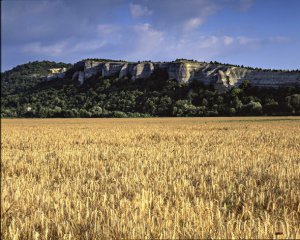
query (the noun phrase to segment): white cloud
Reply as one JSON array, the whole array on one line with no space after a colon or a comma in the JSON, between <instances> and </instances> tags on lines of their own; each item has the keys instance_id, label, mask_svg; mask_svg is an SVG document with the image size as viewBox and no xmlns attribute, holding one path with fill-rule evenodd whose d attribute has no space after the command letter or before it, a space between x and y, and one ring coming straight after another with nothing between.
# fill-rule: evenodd
<instances>
[{"instance_id":1,"label":"white cloud","mask_svg":"<svg viewBox=\"0 0 300 240\"><path fill-rule=\"evenodd\" d=\"M223 39L225 46L229 46L230 45L234 42L234 38L229 36L224 36Z\"/></svg>"},{"instance_id":2,"label":"white cloud","mask_svg":"<svg viewBox=\"0 0 300 240\"><path fill-rule=\"evenodd\" d=\"M237 40L239 44L244 45L256 45L261 43L262 41L262 39L256 38L252 38L241 36L236 38L238 39Z\"/></svg>"},{"instance_id":3,"label":"white cloud","mask_svg":"<svg viewBox=\"0 0 300 240\"><path fill-rule=\"evenodd\" d=\"M202 25L204 21L203 20L203 19L199 17L194 17L196 18L192 18L186 21L183 26L184 31L191 31Z\"/></svg>"},{"instance_id":4,"label":"white cloud","mask_svg":"<svg viewBox=\"0 0 300 240\"><path fill-rule=\"evenodd\" d=\"M76 52L82 52L96 50L103 48L106 44L107 42L104 40L90 40L92 41L88 41L80 42L76 44L72 47L71 47L69 51L73 53Z\"/></svg>"},{"instance_id":5,"label":"white cloud","mask_svg":"<svg viewBox=\"0 0 300 240\"><path fill-rule=\"evenodd\" d=\"M138 24L132 27L129 31L132 36L134 40L130 46L126 45L126 47L131 47L131 49L127 57L130 59L136 58L137 59L141 59L146 58L144 59L149 59L157 54L159 50L160 49L165 46L165 43L164 32L154 29L153 29L151 25L147 23L143 24Z\"/></svg>"},{"instance_id":6,"label":"white cloud","mask_svg":"<svg viewBox=\"0 0 300 240\"><path fill-rule=\"evenodd\" d=\"M97 25L96 30L93 37L78 39L73 38L47 45L40 42L34 42L27 45L22 49L23 53L28 53L38 55L56 57L71 56L80 56L80 58L104 56L108 58L120 58L131 61L146 60L173 60L177 58L181 58L196 59L200 61L210 60L230 54L241 53L246 53L260 48L266 44L282 44L289 39L279 36L264 38L260 38L244 36L216 35L209 35L195 31L191 31L180 35L173 35L172 32L160 30L147 23L142 24L126 25L121 27L116 24L103 24Z\"/></svg>"},{"instance_id":7,"label":"white cloud","mask_svg":"<svg viewBox=\"0 0 300 240\"><path fill-rule=\"evenodd\" d=\"M131 2L129 6L131 14L134 18L138 18L144 16L148 16L152 15L153 12L149 9L148 8L148 7L140 5L141 4L133 4Z\"/></svg>"},{"instance_id":8,"label":"white cloud","mask_svg":"<svg viewBox=\"0 0 300 240\"><path fill-rule=\"evenodd\" d=\"M200 48L204 48L205 49L213 47L217 45L218 43L219 45L220 39L218 37L214 36L202 36L198 39L200 40L198 47Z\"/></svg>"},{"instance_id":9,"label":"white cloud","mask_svg":"<svg viewBox=\"0 0 300 240\"><path fill-rule=\"evenodd\" d=\"M44 55L54 57L60 57L71 54L76 53L85 53L89 51L98 50L105 46L106 42L107 41L101 40L94 40L78 42L75 43L74 41L70 40L67 40L59 42L53 44L45 45L44 45L40 42L35 42L28 44L27 44L22 48L22 52L31 54L40 55Z\"/></svg>"},{"instance_id":10,"label":"white cloud","mask_svg":"<svg viewBox=\"0 0 300 240\"><path fill-rule=\"evenodd\" d=\"M31 44L27 44L22 48L23 52L31 54L43 54L49 56L60 56L64 51L66 49L67 43L66 41L62 41L54 44L48 45L43 45L39 42L29 43Z\"/></svg>"}]
</instances>

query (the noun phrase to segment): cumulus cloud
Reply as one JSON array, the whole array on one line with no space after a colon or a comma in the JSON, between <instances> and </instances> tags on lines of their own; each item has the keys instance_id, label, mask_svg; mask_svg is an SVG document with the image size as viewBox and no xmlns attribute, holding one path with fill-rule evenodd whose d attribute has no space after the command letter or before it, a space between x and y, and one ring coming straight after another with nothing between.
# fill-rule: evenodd
<instances>
[{"instance_id":1,"label":"cumulus cloud","mask_svg":"<svg viewBox=\"0 0 300 240\"><path fill-rule=\"evenodd\" d=\"M84 58L93 57L130 60L173 60L177 58L191 58L199 60L212 60L218 57L238 53L248 54L264 47L278 44L285 45L292 42L286 35L272 34L261 36L247 28L243 28L237 32L219 20L218 12L223 18L228 5L231 11L251 10L251 6L255 4L254 0L174 0L170 1L152 0L101 0L103 1L90 0L88 5L83 1L75 1L71 5L64 1L31 1L3 1L2 31L3 64L13 66L19 63L40 59L74 62Z\"/></svg>"},{"instance_id":2,"label":"cumulus cloud","mask_svg":"<svg viewBox=\"0 0 300 240\"><path fill-rule=\"evenodd\" d=\"M231 45L234 41L234 38L229 36L224 36L223 39L225 46Z\"/></svg>"},{"instance_id":3,"label":"cumulus cloud","mask_svg":"<svg viewBox=\"0 0 300 240\"><path fill-rule=\"evenodd\" d=\"M145 6L139 5L141 4L136 4L130 3L129 7L130 9L131 14L134 18L138 18L144 16L150 16L152 13L152 11Z\"/></svg>"},{"instance_id":4,"label":"cumulus cloud","mask_svg":"<svg viewBox=\"0 0 300 240\"><path fill-rule=\"evenodd\" d=\"M183 31L195 29L205 22L208 17L213 15L218 12L221 8L221 4L214 0L192 0L184 1L180 0L164 1L154 0L152 1L143 1L143 5L152 10L153 12L152 24L159 29L167 29L171 31L173 30L175 31L179 30Z\"/></svg>"},{"instance_id":5,"label":"cumulus cloud","mask_svg":"<svg viewBox=\"0 0 300 240\"><path fill-rule=\"evenodd\" d=\"M27 44L22 48L22 50L24 53L33 54L40 54L52 56L61 56L66 48L67 43L65 42L61 42L49 45L42 45L41 42L35 42Z\"/></svg>"},{"instance_id":6,"label":"cumulus cloud","mask_svg":"<svg viewBox=\"0 0 300 240\"><path fill-rule=\"evenodd\" d=\"M195 29L202 25L204 21L202 21L204 20L198 17L194 17L194 18L189 19L184 23L183 27L185 31L190 31Z\"/></svg>"},{"instance_id":7,"label":"cumulus cloud","mask_svg":"<svg viewBox=\"0 0 300 240\"><path fill-rule=\"evenodd\" d=\"M40 42L35 42L27 44L26 45L22 47L22 52L29 54L40 55L44 55L54 57L62 57L66 55L77 53L86 53L90 51L93 51L98 50L105 46L106 42L104 40L100 41L95 40L89 41L79 42L75 42L71 40L67 40L59 42L53 44L45 45Z\"/></svg>"}]
</instances>

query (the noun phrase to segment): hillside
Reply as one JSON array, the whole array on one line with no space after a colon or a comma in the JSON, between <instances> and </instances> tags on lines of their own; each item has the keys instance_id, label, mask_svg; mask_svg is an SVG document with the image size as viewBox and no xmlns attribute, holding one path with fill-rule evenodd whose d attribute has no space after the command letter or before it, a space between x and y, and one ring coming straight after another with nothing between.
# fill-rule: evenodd
<instances>
[{"instance_id":1,"label":"hillside","mask_svg":"<svg viewBox=\"0 0 300 240\"><path fill-rule=\"evenodd\" d=\"M134 117L157 116L221 116L264 115L300 115L300 71L263 70L225 64L197 62L183 59L165 63L142 62L134 63L101 59L86 59L73 65L69 64L44 61L40 62L34 62L18 66L1 74L1 117Z\"/></svg>"},{"instance_id":2,"label":"hillside","mask_svg":"<svg viewBox=\"0 0 300 240\"><path fill-rule=\"evenodd\" d=\"M1 74L1 95L4 96L12 94L16 94L31 88L35 86L40 82L49 74L49 69L54 68L62 68L64 67L69 68L72 66L71 64L51 62L52 61L36 61L34 62L30 62L26 64L20 65L12 69Z\"/></svg>"}]
</instances>

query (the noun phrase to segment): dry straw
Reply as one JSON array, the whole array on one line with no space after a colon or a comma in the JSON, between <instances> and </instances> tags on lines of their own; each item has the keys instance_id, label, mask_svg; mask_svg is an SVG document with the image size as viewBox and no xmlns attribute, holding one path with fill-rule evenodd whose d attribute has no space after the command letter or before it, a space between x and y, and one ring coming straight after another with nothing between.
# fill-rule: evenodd
<instances>
[{"instance_id":1,"label":"dry straw","mask_svg":"<svg viewBox=\"0 0 300 240\"><path fill-rule=\"evenodd\" d=\"M172 119L165 119L63 119L41 120L2 120L2 166L1 239L74 239L149 238L283 238L300 238L300 118L279 119L267 122L265 118L233 119L182 118Z\"/></svg>"}]
</instances>

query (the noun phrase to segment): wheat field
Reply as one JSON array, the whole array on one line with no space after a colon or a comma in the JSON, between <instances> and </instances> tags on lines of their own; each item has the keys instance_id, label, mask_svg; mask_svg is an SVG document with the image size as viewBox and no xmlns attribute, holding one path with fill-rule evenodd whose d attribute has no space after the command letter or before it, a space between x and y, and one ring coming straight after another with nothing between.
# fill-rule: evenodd
<instances>
[{"instance_id":1,"label":"wheat field","mask_svg":"<svg viewBox=\"0 0 300 240\"><path fill-rule=\"evenodd\" d=\"M97 239L202 238L275 238L300 238L300 118L295 117L259 118L163 118L127 119L2 119L1 212L1 239Z\"/></svg>"}]
</instances>

